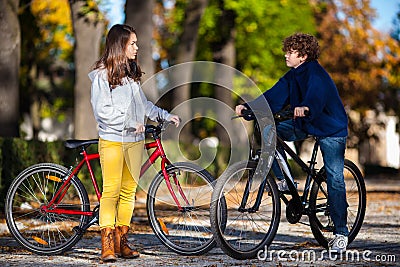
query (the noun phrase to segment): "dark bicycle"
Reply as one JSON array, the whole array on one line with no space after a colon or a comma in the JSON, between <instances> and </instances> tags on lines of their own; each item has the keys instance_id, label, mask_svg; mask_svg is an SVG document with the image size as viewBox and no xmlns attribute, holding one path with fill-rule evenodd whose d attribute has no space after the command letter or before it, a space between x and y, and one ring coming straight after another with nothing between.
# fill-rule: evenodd
<instances>
[{"instance_id":1,"label":"dark bicycle","mask_svg":"<svg viewBox=\"0 0 400 267\"><path fill-rule=\"evenodd\" d=\"M286 217L289 223L294 224L298 223L303 215L307 215L313 235L321 246L328 248L328 242L334 237L333 233L334 229L327 198L327 189L325 167L317 168L317 156L319 148L319 140L314 136L315 142L310 161L307 164L277 135L277 148L280 146L287 153L306 175L305 185L302 192L296 188L287 160L275 149L275 157L280 163L289 191L285 192L279 192L272 171L266 176L256 175L257 165L260 158L260 150L251 149L249 160L238 162L230 166L218 179L212 195L210 214L212 230L217 243L226 254L237 259L247 259L256 257L258 252L271 244L277 232L281 213L281 200L286 204ZM355 164L349 160L345 158L344 173L348 206L347 211L347 224L349 231L348 240L349 244L355 239L363 223L366 206L366 190L363 176ZM293 118L293 114L287 111L273 115L276 123ZM222 211L226 217L221 225L220 217ZM240 117L252 115L248 113ZM258 127L257 122L254 127Z\"/></svg>"}]
</instances>

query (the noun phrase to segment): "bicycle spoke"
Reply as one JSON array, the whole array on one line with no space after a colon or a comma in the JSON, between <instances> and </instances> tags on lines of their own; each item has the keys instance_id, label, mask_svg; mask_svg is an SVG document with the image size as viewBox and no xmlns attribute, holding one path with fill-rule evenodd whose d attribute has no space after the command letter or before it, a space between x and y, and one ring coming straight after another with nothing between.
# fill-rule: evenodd
<instances>
[{"instance_id":1,"label":"bicycle spoke","mask_svg":"<svg viewBox=\"0 0 400 267\"><path fill-rule=\"evenodd\" d=\"M275 186L272 190L271 196L263 191L258 192L263 189L259 186L263 183L263 179L253 179L250 186L248 180L256 164L252 165L247 162L242 162L236 163L226 170L224 174L218 179L213 195L213 202L223 194L226 204L226 222L222 221L218 218L221 208L217 203L212 203L211 208L212 218L212 230L220 247L230 256L239 259L244 259L256 257L258 250L271 243L275 235L279 223L280 211L279 195ZM262 193L259 206L255 207L259 193ZM244 196L246 199L245 207L241 207ZM246 196L246 190L248 190L248 194ZM269 182L266 186L270 187Z\"/></svg>"},{"instance_id":2,"label":"bicycle spoke","mask_svg":"<svg viewBox=\"0 0 400 267\"><path fill-rule=\"evenodd\" d=\"M346 192L346 199L348 204L347 213L347 224L349 232L349 243L354 240L362 224L365 212L365 186L362 175L354 164L347 160L345 160L345 165L344 172ZM333 238L334 226L330 216L327 194L326 193L326 177L322 177L318 183L318 185L314 184L311 191L310 198L310 225L315 238L322 246L327 247L328 245L328 241Z\"/></svg>"},{"instance_id":3,"label":"bicycle spoke","mask_svg":"<svg viewBox=\"0 0 400 267\"><path fill-rule=\"evenodd\" d=\"M151 225L155 233L162 243L175 252L185 255L200 255L212 248L214 243L210 228L209 215L209 207L212 191L212 184L213 178L203 170L196 166L188 163L174 163L169 171L170 176L175 175L178 183L172 182L172 190L175 194L183 210L178 212L177 204L170 193L164 178L161 173L155 178L150 186L147 203L148 212ZM189 204L183 199L187 198Z\"/></svg>"},{"instance_id":4,"label":"bicycle spoke","mask_svg":"<svg viewBox=\"0 0 400 267\"><path fill-rule=\"evenodd\" d=\"M57 254L67 250L75 244L82 237L72 228L85 224L89 220L88 216L76 215L70 215L66 213L52 213L43 208L42 205L47 205L55 196L63 182L62 182L68 171L64 167L50 163L34 165L23 172L18 176L10 187L6 201L6 218L11 232L18 242L26 248L35 253L48 255ZM90 206L84 187L75 176L71 181L63 195L62 199L58 198L59 203L50 208L57 209L76 211L88 211Z\"/></svg>"}]
</instances>

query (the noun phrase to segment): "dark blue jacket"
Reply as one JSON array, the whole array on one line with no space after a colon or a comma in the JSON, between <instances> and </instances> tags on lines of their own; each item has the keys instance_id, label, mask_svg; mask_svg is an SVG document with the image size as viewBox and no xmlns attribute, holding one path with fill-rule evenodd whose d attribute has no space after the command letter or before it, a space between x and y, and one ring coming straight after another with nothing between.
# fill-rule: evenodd
<instances>
[{"instance_id":1,"label":"dark blue jacket","mask_svg":"<svg viewBox=\"0 0 400 267\"><path fill-rule=\"evenodd\" d=\"M348 123L348 119L337 89L333 81L329 75L319 63L315 60L301 64L298 68L293 68L284 75L272 88L268 90L260 97L264 96L267 100L273 114L290 104L292 108L297 107L305 106L309 107L310 113L307 117L296 119L296 126L303 130L309 134L320 137L344 137L348 135L347 127Z\"/></svg>"}]
</instances>

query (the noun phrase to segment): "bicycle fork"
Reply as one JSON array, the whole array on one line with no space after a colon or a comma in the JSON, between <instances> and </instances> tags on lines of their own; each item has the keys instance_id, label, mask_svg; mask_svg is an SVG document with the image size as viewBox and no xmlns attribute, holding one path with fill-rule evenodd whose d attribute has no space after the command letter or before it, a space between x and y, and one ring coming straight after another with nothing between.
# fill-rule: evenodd
<instances>
[{"instance_id":1,"label":"bicycle fork","mask_svg":"<svg viewBox=\"0 0 400 267\"><path fill-rule=\"evenodd\" d=\"M172 187L172 183L171 182L169 173L166 167L172 163L167 159L167 158L159 138L155 138L155 141L150 143L145 144L146 151L150 149L155 148L155 149L143 165L142 165L140 173L140 178L144 174L151 165L155 162L157 158L161 157L161 167L162 173L166 183L168 189L174 201L177 206L179 211L186 211L186 208L183 207L178 199L177 195ZM174 182L178 189L178 191L186 205L189 206L190 204L183 191L177 177L177 173L173 173L173 178Z\"/></svg>"},{"instance_id":2,"label":"bicycle fork","mask_svg":"<svg viewBox=\"0 0 400 267\"><path fill-rule=\"evenodd\" d=\"M182 207L172 187L171 181L166 169L163 169L163 173L166 184L169 191L180 211L185 211L188 209L183 207ZM176 173L173 173L173 179L175 184L178 189L179 194L180 194L184 201L186 205L190 206L190 204L184 193L178 180L177 175Z\"/></svg>"},{"instance_id":3,"label":"bicycle fork","mask_svg":"<svg viewBox=\"0 0 400 267\"><path fill-rule=\"evenodd\" d=\"M241 204L238 209L238 211L242 212L246 212L253 213L259 210L259 209L261 202L262 197L264 192L267 181L267 177L263 180L257 193L257 196L255 202L253 206L247 209L245 208L250 193L251 185L252 187L253 177L256 169L252 169L249 174L249 177L246 183L246 186L243 195L242 199Z\"/></svg>"}]
</instances>

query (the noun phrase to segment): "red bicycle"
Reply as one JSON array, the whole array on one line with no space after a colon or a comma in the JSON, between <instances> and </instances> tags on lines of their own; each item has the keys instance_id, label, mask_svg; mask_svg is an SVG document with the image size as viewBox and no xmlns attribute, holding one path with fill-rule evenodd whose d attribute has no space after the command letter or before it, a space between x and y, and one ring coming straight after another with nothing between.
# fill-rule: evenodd
<instances>
[{"instance_id":1,"label":"red bicycle","mask_svg":"<svg viewBox=\"0 0 400 267\"><path fill-rule=\"evenodd\" d=\"M5 211L7 224L11 233L20 244L31 252L44 255L60 254L70 249L80 240L87 229L94 224L98 223L98 212L101 193L90 162L99 159L99 153L88 153L87 149L90 145L97 144L98 139L92 140L69 140L65 142L65 147L80 150L81 159L77 165L68 169L55 163L43 163L34 165L21 172L12 183L7 193ZM146 207L149 221L154 232L160 241L167 247L177 253L184 255L199 255L205 253L214 247L215 243L210 227L210 215L209 211L210 201L214 185L214 177L204 169L188 162L171 163L166 156L161 140L161 132L166 128L167 122L159 121L158 125L146 125L145 133L152 136L152 141L145 143L145 149L155 149L143 165L141 171L141 177L159 157L161 161L160 170L151 183L148 190ZM78 177L80 171L85 164L87 166L97 199L96 203L91 203L86 189Z\"/></svg>"}]
</instances>

